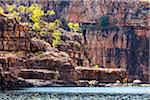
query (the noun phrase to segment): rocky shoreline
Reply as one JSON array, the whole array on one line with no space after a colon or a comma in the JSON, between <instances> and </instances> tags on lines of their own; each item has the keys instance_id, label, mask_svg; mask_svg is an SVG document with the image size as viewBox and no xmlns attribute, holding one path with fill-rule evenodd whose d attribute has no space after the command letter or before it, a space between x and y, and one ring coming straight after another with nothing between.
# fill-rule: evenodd
<instances>
[{"instance_id":1,"label":"rocky shoreline","mask_svg":"<svg viewBox=\"0 0 150 100\"><path fill-rule=\"evenodd\" d=\"M6 87L0 89L3 90L13 90L25 88L34 87L41 87L39 88L46 87L128 87L135 86L146 87L150 87L150 84L138 83L119 83L118 81L115 83L101 83L97 81L93 80L94 81L83 80L71 82L54 80L46 80L48 81L44 80L28 80L24 81L19 81L15 83L10 85L11 86L5 85Z\"/></svg>"},{"instance_id":2,"label":"rocky shoreline","mask_svg":"<svg viewBox=\"0 0 150 100\"><path fill-rule=\"evenodd\" d=\"M6 27L2 27L1 38L0 40L2 44L1 46L2 46L0 50L0 78L1 82L0 84L2 88L20 87L33 86L57 86L57 82L59 86L86 86L91 84L95 84L98 82L116 82L114 81L118 80L122 83L127 81L127 73L125 69L121 68L101 68L87 67L79 66L74 60L71 56L74 49L78 51L76 45L75 47L76 42L81 42L82 36L81 34L77 33L67 33L62 35L63 40L64 38L65 43L63 44L58 48L53 48L49 43L45 41L40 38L36 38L29 34L29 26L20 24L15 18L9 18L5 16L1 15L0 19L1 23ZM97 80L97 82L95 83L88 82L91 80ZM87 82L77 82L75 82L80 80L87 80ZM68 39L73 42L67 42L67 38ZM69 51L62 51L66 49ZM75 55L79 56L79 53ZM68 43L67 47L66 43ZM61 49L63 50L58 50Z\"/></svg>"}]
</instances>

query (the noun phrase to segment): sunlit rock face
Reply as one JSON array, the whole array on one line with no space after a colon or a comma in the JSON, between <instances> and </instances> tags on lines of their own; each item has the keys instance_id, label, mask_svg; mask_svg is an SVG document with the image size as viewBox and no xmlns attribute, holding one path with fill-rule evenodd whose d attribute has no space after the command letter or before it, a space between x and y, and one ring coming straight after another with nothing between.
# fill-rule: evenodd
<instances>
[{"instance_id":1,"label":"sunlit rock face","mask_svg":"<svg viewBox=\"0 0 150 100\"><path fill-rule=\"evenodd\" d=\"M106 30L97 29L91 30L89 28L85 28L86 33L84 36L81 34L70 32L63 32L61 39L62 44L59 45L57 49L53 49L50 44L52 40L50 36L39 36L35 33L30 30L30 36L28 36L28 26L19 24L15 19L8 19L0 16L0 56L1 54L0 63L0 72L7 71L4 73L0 74L0 78L2 81L4 77L8 77L6 79L11 79L18 80L17 78L10 75L12 73L25 78L31 78L29 74L34 77L41 78L41 76L47 75L51 76L44 79L55 79L58 73L54 71L59 72L58 79L61 79L65 81L70 81L82 78L86 73L81 73L80 77L76 76L76 71L75 67L79 65L86 67L92 67L95 65L99 65L99 67L104 68L123 68L128 71L128 77L130 82L136 79L142 80L142 82L148 82L149 74L149 69L148 64L149 54L149 37L148 32L149 28L148 21L150 17L148 13L149 9L149 4L147 1L137 0L71 0L73 1L65 0L38 0L37 3L41 4L44 9L49 10L53 9L57 12L56 15L43 18L47 21L52 21L59 18L64 21L63 26L66 30L66 22L80 23L81 25L88 24L98 24L100 17L109 17L109 23L111 27ZM18 5L24 4L30 6L34 1L23 0L20 2L8 2L12 4L16 3ZM99 75L95 75L98 69L94 69L92 73L87 75L85 79L91 78L92 79ZM3 7L8 3L4 1L0 1L0 5ZM109 82L110 76L104 75L103 79L107 79L105 81ZM24 82L35 83L38 81L28 80L22 80ZM117 77L115 73L111 82L115 82L118 76ZM45 53L35 55L32 53L38 52L36 51L41 51ZM28 18L24 16L23 20L28 22ZM15 52L19 50L19 54L15 53L14 54L11 52ZM5 54L9 51L10 55ZM40 39L47 40L44 42ZM31 39L35 37L38 39ZM42 71L38 70L42 68ZM39 82L40 84L45 82ZM90 71L86 72L90 73Z\"/></svg>"},{"instance_id":2,"label":"sunlit rock face","mask_svg":"<svg viewBox=\"0 0 150 100\"><path fill-rule=\"evenodd\" d=\"M128 72L129 77L129 81L133 81L135 79L139 79L145 82L148 82L149 73L148 56L149 51L148 32L149 28L148 21L150 17L148 13L149 9L148 4L149 6L149 2L145 0L91 0L81 0L83 1L78 0L70 3L69 8L67 11L66 20L73 22L77 22L82 24L87 23L98 23L99 19L103 16L107 16L109 17L110 25L115 26L119 29L115 30L109 29L105 32L100 30L94 30L94 31L87 28L86 34L87 42L87 48L84 49L84 66L92 66L97 64L101 67L112 68L126 68Z\"/></svg>"},{"instance_id":3,"label":"sunlit rock face","mask_svg":"<svg viewBox=\"0 0 150 100\"><path fill-rule=\"evenodd\" d=\"M98 20L101 16L110 16L111 21L116 21L119 26L129 26L127 25L136 26L147 26L148 24L148 18L149 2L138 0L78 0L70 3L69 8L67 11L67 14L66 19L69 21L85 23L86 22L94 22Z\"/></svg>"},{"instance_id":4,"label":"sunlit rock face","mask_svg":"<svg viewBox=\"0 0 150 100\"><path fill-rule=\"evenodd\" d=\"M8 18L1 15L0 16L0 51L19 51L17 50L22 51L28 51L30 49L29 36L27 33L29 29L30 28L26 25L19 24L15 18Z\"/></svg>"},{"instance_id":5,"label":"sunlit rock face","mask_svg":"<svg viewBox=\"0 0 150 100\"><path fill-rule=\"evenodd\" d=\"M0 48L1 46L0 53L0 79L1 83L0 84L0 88L3 87L8 88L6 87L25 86L31 86L38 85L38 86L50 84L52 83L45 80L61 80L65 82L69 81L67 82L74 81L75 69L74 70L75 65L70 57L66 52L60 51L55 48L52 48L50 44L47 42L43 40L36 38L31 38L30 34L29 33L29 29L28 25L25 25L18 22L15 18L11 18L1 15L0 16L0 44L1 42Z\"/></svg>"},{"instance_id":6,"label":"sunlit rock face","mask_svg":"<svg viewBox=\"0 0 150 100\"><path fill-rule=\"evenodd\" d=\"M88 37L88 47L90 47L86 49L89 49L85 51L86 53L86 58L92 63L87 63L91 66L92 66L99 63L100 67L107 68L124 68L128 70L129 78L130 79L135 78L135 77L139 79L146 80L148 81L148 51L149 53L148 46L148 38L145 36L138 36L134 33L128 32L128 34L124 33L118 34L118 33L114 31L115 32L110 32L108 36L106 37L99 36L100 33L95 34L97 35L89 34ZM86 66L86 61L85 64ZM93 41L94 40L96 41Z\"/></svg>"},{"instance_id":7,"label":"sunlit rock face","mask_svg":"<svg viewBox=\"0 0 150 100\"><path fill-rule=\"evenodd\" d=\"M109 83L114 83L118 80L123 83L123 82L127 82L127 77L128 79L127 75L126 70L122 68L116 69L117 68L112 69L108 68L93 68L81 67L77 67L76 70L77 70L79 75L78 75L80 80L95 80L100 82Z\"/></svg>"},{"instance_id":8,"label":"sunlit rock face","mask_svg":"<svg viewBox=\"0 0 150 100\"><path fill-rule=\"evenodd\" d=\"M24 25L23 25L13 18L9 18L5 16L0 16L1 21L5 27L1 27L1 38L2 44L1 46L3 47L0 52L0 88L5 87L5 88L21 86L54 86L56 82L57 83L61 83L61 85L67 84L68 85L72 84L76 84L75 82L82 79L85 75L85 80L89 81L96 77L99 77L98 81L103 82L116 82L116 80L120 80L121 81L127 78L126 70L124 69L120 69L120 71L114 69L111 71L112 69L108 69L108 71L104 71L98 68L96 69L91 69L94 71L86 70L89 74L89 76L86 75L86 72L82 72L82 68L76 69L78 65L78 60L75 58L79 58L81 47L82 49L83 42L83 38L81 34L79 33L63 31L66 32L62 34L61 37L62 44L57 47L59 48L52 48L50 43L47 42L37 37L32 38L29 33L28 26ZM15 42L20 39L28 39L28 41L19 42ZM12 34L7 35L11 29L12 33ZM6 44L4 44L5 40L9 42ZM93 74L93 73L97 72L98 70L98 74ZM112 80L109 79L113 76ZM16 41L12 40L16 38ZM27 48L26 45L30 45ZM15 48L13 49L9 49L13 47ZM84 67L85 70L88 67ZM10 39L9 41L6 39ZM7 46L7 49L3 49L6 48ZM18 26L17 28L15 27ZM82 73L80 74L77 73ZM106 74L108 73L109 75Z\"/></svg>"}]
</instances>

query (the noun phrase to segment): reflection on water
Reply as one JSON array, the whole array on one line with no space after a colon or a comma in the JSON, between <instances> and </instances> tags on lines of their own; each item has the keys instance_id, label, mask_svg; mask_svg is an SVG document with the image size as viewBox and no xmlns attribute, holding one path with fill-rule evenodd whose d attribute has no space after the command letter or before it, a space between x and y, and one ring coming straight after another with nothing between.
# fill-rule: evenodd
<instances>
[{"instance_id":1,"label":"reflection on water","mask_svg":"<svg viewBox=\"0 0 150 100\"><path fill-rule=\"evenodd\" d=\"M0 100L150 100L150 87L43 87L45 88L41 87L43 88L24 88L21 90L17 90L5 91L0 93Z\"/></svg>"}]
</instances>

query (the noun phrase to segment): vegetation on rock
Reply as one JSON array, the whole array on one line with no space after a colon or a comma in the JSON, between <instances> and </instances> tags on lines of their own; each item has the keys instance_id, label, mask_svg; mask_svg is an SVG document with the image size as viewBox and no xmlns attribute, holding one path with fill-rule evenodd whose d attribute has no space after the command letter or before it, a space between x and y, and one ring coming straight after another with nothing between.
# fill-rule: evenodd
<instances>
[{"instance_id":1,"label":"vegetation on rock","mask_svg":"<svg viewBox=\"0 0 150 100\"><path fill-rule=\"evenodd\" d=\"M24 14L26 14L28 19L28 23L29 21L32 25L32 30L34 30L40 33L41 34L52 34L52 45L53 47L57 47L61 42L60 40L61 32L59 29L60 24L61 26L61 21L58 19L54 20L56 21L50 22L45 21L41 18L48 16L46 15L54 15L57 13L53 10L47 10L45 14L43 9L42 11L42 9L41 6L38 4L35 3L28 7L29 6L26 6L22 5L18 6L14 4L15 5L7 5L7 6L6 12L8 12L7 14L3 13L6 11L1 7L0 8L0 14L2 14L6 16L11 16L15 17L18 21L22 22L22 21ZM79 29L79 25L77 22L76 24L72 24L72 27L69 28L74 30L72 31L78 31ZM43 28L47 30L42 30Z\"/></svg>"},{"instance_id":2,"label":"vegetation on rock","mask_svg":"<svg viewBox=\"0 0 150 100\"><path fill-rule=\"evenodd\" d=\"M102 27L102 30L106 30L110 27L110 23L109 18L108 16L102 16L101 18L100 16L99 26Z\"/></svg>"},{"instance_id":3,"label":"vegetation on rock","mask_svg":"<svg viewBox=\"0 0 150 100\"><path fill-rule=\"evenodd\" d=\"M73 31L75 32L80 31L80 27L78 23L68 23L68 27Z\"/></svg>"},{"instance_id":4,"label":"vegetation on rock","mask_svg":"<svg viewBox=\"0 0 150 100\"><path fill-rule=\"evenodd\" d=\"M95 68L99 68L99 65L97 64L93 67Z\"/></svg>"},{"instance_id":5,"label":"vegetation on rock","mask_svg":"<svg viewBox=\"0 0 150 100\"><path fill-rule=\"evenodd\" d=\"M0 14L3 14L4 10L1 6L0 9Z\"/></svg>"}]
</instances>

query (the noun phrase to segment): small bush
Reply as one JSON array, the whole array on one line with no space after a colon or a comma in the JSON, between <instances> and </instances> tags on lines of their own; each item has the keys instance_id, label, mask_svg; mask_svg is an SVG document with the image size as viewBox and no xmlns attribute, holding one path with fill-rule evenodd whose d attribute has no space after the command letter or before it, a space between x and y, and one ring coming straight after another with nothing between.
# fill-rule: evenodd
<instances>
[{"instance_id":1,"label":"small bush","mask_svg":"<svg viewBox=\"0 0 150 100\"><path fill-rule=\"evenodd\" d=\"M105 30L109 29L110 25L109 16L102 16L101 18L100 16L99 23L98 22L99 26L103 29L101 30Z\"/></svg>"},{"instance_id":2,"label":"small bush","mask_svg":"<svg viewBox=\"0 0 150 100\"><path fill-rule=\"evenodd\" d=\"M93 67L95 68L99 68L99 65L97 64Z\"/></svg>"},{"instance_id":3,"label":"small bush","mask_svg":"<svg viewBox=\"0 0 150 100\"><path fill-rule=\"evenodd\" d=\"M78 23L69 23L68 26L71 30L75 32L80 31L80 27Z\"/></svg>"}]
</instances>

